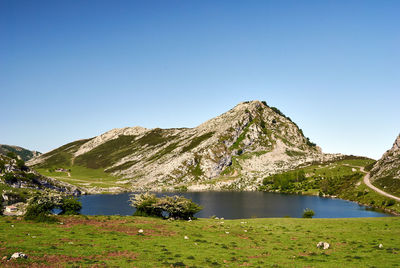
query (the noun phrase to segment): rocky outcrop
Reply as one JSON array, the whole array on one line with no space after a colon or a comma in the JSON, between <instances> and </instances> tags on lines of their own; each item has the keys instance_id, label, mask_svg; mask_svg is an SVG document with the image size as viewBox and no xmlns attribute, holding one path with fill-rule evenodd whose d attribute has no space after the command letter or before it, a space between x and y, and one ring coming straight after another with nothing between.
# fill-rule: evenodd
<instances>
[{"instance_id":1,"label":"rocky outcrop","mask_svg":"<svg viewBox=\"0 0 400 268\"><path fill-rule=\"evenodd\" d=\"M8 185L14 188L20 188L42 190L51 190L69 195L77 196L81 195L81 190L77 187L67 183L59 181L55 179L43 176L34 170L26 166L21 167L17 165L17 160L9 158L5 156L0 156L0 161L4 164L0 168L0 182Z\"/></svg>"},{"instance_id":2,"label":"rocky outcrop","mask_svg":"<svg viewBox=\"0 0 400 268\"><path fill-rule=\"evenodd\" d=\"M14 153L21 159L25 161L27 161L33 158L40 156L41 154L40 152L36 151L27 150L27 149L17 146L15 146L0 144L0 154L5 155L6 155L9 153Z\"/></svg>"},{"instance_id":3,"label":"rocky outcrop","mask_svg":"<svg viewBox=\"0 0 400 268\"><path fill-rule=\"evenodd\" d=\"M387 151L383 154L382 158L377 161L373 167L370 172L370 180L375 186L384 190L396 196L400 196L400 134L396 139L391 149Z\"/></svg>"},{"instance_id":4,"label":"rocky outcrop","mask_svg":"<svg viewBox=\"0 0 400 268\"><path fill-rule=\"evenodd\" d=\"M139 127L116 129L112 130L92 139L74 142L59 148L32 160L28 164L39 167L67 168L76 165L94 169L101 169L108 173L119 177L124 181L128 180L133 190L172 190L176 187L184 186L191 190L201 190L210 189L255 190L259 182L266 176L291 169L304 164L331 160L342 157L341 155L323 154L320 148L308 140L298 126L276 108L268 106L265 102L253 101L240 103L229 111L194 128L166 129L147 129ZM64 161L54 163L60 159Z\"/></svg>"},{"instance_id":5,"label":"rocky outcrop","mask_svg":"<svg viewBox=\"0 0 400 268\"><path fill-rule=\"evenodd\" d=\"M385 152L381 159L377 161L373 168L371 170L371 180L374 181L378 179L386 176L390 176L396 179L400 179L400 133L394 143L391 149Z\"/></svg>"}]
</instances>

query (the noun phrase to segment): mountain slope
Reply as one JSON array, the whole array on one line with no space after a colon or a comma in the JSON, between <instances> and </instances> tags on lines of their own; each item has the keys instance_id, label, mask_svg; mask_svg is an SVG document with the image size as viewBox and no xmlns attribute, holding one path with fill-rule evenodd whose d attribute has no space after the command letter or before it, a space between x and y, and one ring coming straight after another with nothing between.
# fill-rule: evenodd
<instances>
[{"instance_id":1,"label":"mountain slope","mask_svg":"<svg viewBox=\"0 0 400 268\"><path fill-rule=\"evenodd\" d=\"M385 190L386 191L397 196L400 196L400 134L396 139L391 149L386 152L385 153L380 160L378 160L370 171L371 177L370 179L375 186Z\"/></svg>"},{"instance_id":2,"label":"mountain slope","mask_svg":"<svg viewBox=\"0 0 400 268\"><path fill-rule=\"evenodd\" d=\"M82 140L71 143L31 160L29 164L41 169L62 168L68 168L81 167L87 170L101 170L120 179L116 182L122 184L133 190L151 190L173 189L179 187L186 187L190 190L215 189L232 189L249 190L256 189L257 184L266 176L294 168L302 164L311 162L332 160L341 156L323 154L319 147L309 141L298 126L276 108L267 106L265 102L253 101L240 103L229 111L194 128L166 129L147 129L139 127L114 129L92 139Z\"/></svg>"},{"instance_id":3,"label":"mountain slope","mask_svg":"<svg viewBox=\"0 0 400 268\"><path fill-rule=\"evenodd\" d=\"M11 152L12 153L14 153L22 159L22 160L27 161L31 159L40 155L41 155L41 153L36 151L31 151L21 147L8 145L0 144L0 154L5 155L6 155Z\"/></svg>"}]
</instances>

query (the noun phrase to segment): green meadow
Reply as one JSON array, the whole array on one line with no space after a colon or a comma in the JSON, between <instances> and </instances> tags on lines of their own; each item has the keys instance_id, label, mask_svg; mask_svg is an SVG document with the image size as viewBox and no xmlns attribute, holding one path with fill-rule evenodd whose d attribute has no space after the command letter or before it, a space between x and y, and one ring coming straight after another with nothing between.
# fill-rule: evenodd
<instances>
[{"instance_id":1,"label":"green meadow","mask_svg":"<svg viewBox=\"0 0 400 268\"><path fill-rule=\"evenodd\" d=\"M59 223L34 223L25 221L19 218L1 216L0 221L0 256L10 257L14 252L22 252L28 255L28 259L16 260L1 260L0 266L5 267L138 267L239 267L243 266L262 267L400 267L400 221L399 217L336 219L311 219L275 218L233 220L201 219L190 221L170 221L161 219L125 216L57 216ZM321 241L327 242L331 245L328 250L319 249L315 246Z\"/></svg>"}]
</instances>

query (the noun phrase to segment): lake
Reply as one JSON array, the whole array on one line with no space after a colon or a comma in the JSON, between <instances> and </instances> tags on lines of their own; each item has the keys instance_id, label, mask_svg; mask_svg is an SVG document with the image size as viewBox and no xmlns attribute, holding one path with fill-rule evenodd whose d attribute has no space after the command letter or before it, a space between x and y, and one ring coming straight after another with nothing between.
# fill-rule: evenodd
<instances>
[{"instance_id":1,"label":"lake","mask_svg":"<svg viewBox=\"0 0 400 268\"><path fill-rule=\"evenodd\" d=\"M292 195L262 192L188 192L179 194L191 199L196 203L202 205L204 209L194 216L201 218L207 218L215 215L227 219L281 217L302 217L303 211L306 207L314 210L315 214L314 218L341 218L364 217L383 217L392 215L369 209L368 207L358 205L357 203L339 199L325 198L314 196ZM81 213L85 215L132 215L135 209L130 206L128 201L131 193L123 193L114 195L109 194L89 195L81 196L80 200L82 204L82 208ZM179 193L157 193L158 196L167 195L173 195Z\"/></svg>"}]
</instances>

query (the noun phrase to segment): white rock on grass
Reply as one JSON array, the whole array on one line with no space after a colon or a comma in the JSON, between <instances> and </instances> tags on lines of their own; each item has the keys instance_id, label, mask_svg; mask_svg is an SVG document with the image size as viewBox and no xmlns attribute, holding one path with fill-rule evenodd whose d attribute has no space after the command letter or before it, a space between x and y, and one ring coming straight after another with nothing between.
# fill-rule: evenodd
<instances>
[{"instance_id":1,"label":"white rock on grass","mask_svg":"<svg viewBox=\"0 0 400 268\"><path fill-rule=\"evenodd\" d=\"M15 259L22 258L27 259L28 257L27 255L21 252L17 252L13 254L12 253L11 259Z\"/></svg>"},{"instance_id":2,"label":"white rock on grass","mask_svg":"<svg viewBox=\"0 0 400 268\"><path fill-rule=\"evenodd\" d=\"M383 248L383 244L379 244L379 246L378 246L380 249Z\"/></svg>"},{"instance_id":3,"label":"white rock on grass","mask_svg":"<svg viewBox=\"0 0 400 268\"><path fill-rule=\"evenodd\" d=\"M184 236L184 239L187 240L190 238L188 236Z\"/></svg>"},{"instance_id":4,"label":"white rock on grass","mask_svg":"<svg viewBox=\"0 0 400 268\"><path fill-rule=\"evenodd\" d=\"M328 249L329 249L330 245L329 243L325 242L318 242L317 247L317 248L321 248L325 250Z\"/></svg>"}]
</instances>

